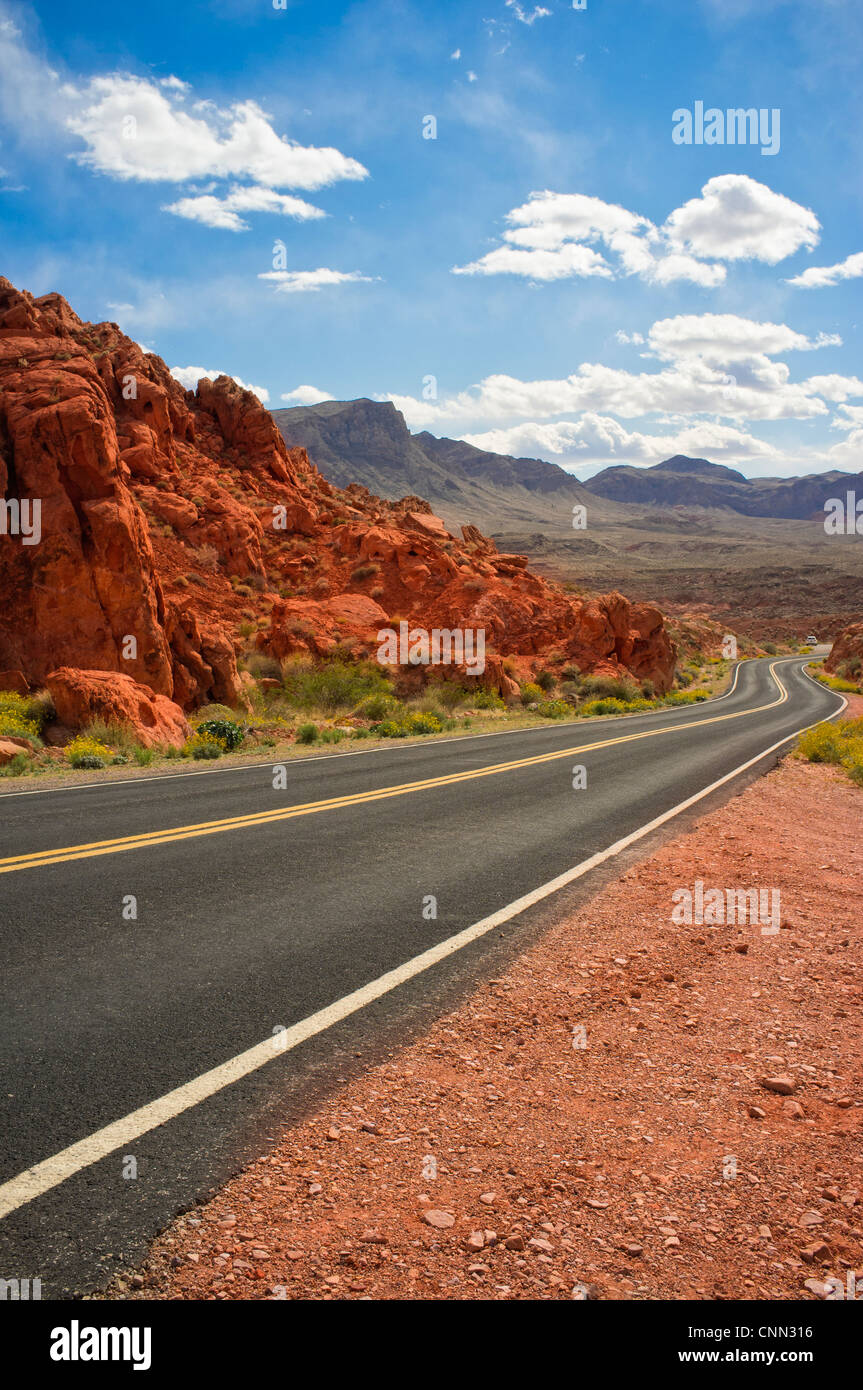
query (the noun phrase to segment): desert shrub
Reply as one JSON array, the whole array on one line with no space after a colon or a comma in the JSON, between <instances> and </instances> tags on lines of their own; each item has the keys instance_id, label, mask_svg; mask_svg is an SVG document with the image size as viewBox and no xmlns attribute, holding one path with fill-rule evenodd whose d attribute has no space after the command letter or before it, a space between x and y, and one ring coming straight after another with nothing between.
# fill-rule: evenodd
<instances>
[{"instance_id":1,"label":"desert shrub","mask_svg":"<svg viewBox=\"0 0 863 1390\"><path fill-rule=\"evenodd\" d=\"M585 677L582 683L583 694L588 697L609 698L619 701L627 701L636 698L638 693L634 685L625 680L614 677L592 675Z\"/></svg>"},{"instance_id":2,"label":"desert shrub","mask_svg":"<svg viewBox=\"0 0 863 1390\"><path fill-rule=\"evenodd\" d=\"M336 728L329 728L321 731L320 738L321 742L328 744L337 744L347 736L343 730Z\"/></svg>"},{"instance_id":3,"label":"desert shrub","mask_svg":"<svg viewBox=\"0 0 863 1390\"><path fill-rule=\"evenodd\" d=\"M817 679L829 688L840 693L857 693L859 688L856 684L842 678L828 675L822 672L816 672Z\"/></svg>"},{"instance_id":4,"label":"desert shrub","mask_svg":"<svg viewBox=\"0 0 863 1390\"><path fill-rule=\"evenodd\" d=\"M646 699L650 700L654 698L656 693L654 683L650 680L646 680L642 682L641 690L642 696Z\"/></svg>"},{"instance_id":5,"label":"desert shrub","mask_svg":"<svg viewBox=\"0 0 863 1390\"><path fill-rule=\"evenodd\" d=\"M373 695L387 696L392 694L392 685L377 665L371 662L348 663L337 659L320 666L301 660L289 663L284 676L284 688L286 697L291 704L300 709L318 709L331 713L341 709L353 709L364 700Z\"/></svg>"},{"instance_id":6,"label":"desert shrub","mask_svg":"<svg viewBox=\"0 0 863 1390\"><path fill-rule=\"evenodd\" d=\"M497 710L502 710L506 708L505 703L501 697L494 691L480 689L475 695L469 697L470 701L474 708L478 709Z\"/></svg>"},{"instance_id":7,"label":"desert shrub","mask_svg":"<svg viewBox=\"0 0 863 1390\"><path fill-rule=\"evenodd\" d=\"M571 707L566 700L559 699L544 702L539 705L538 713L544 718L557 719L565 718L571 716L573 712Z\"/></svg>"},{"instance_id":8,"label":"desert shrub","mask_svg":"<svg viewBox=\"0 0 863 1390\"><path fill-rule=\"evenodd\" d=\"M358 583L362 582L378 574L380 570L380 566L376 563L369 563L357 567L351 574L351 580Z\"/></svg>"},{"instance_id":9,"label":"desert shrub","mask_svg":"<svg viewBox=\"0 0 863 1390\"><path fill-rule=\"evenodd\" d=\"M380 737L391 738L400 738L416 735L432 734L441 732L443 728L442 721L435 715L418 711L403 716L398 719L387 719L372 727L371 732Z\"/></svg>"},{"instance_id":10,"label":"desert shrub","mask_svg":"<svg viewBox=\"0 0 863 1390\"><path fill-rule=\"evenodd\" d=\"M831 723L820 723L813 728L805 731L798 737L797 749L807 760L814 762L840 764L843 754L843 742L839 725Z\"/></svg>"},{"instance_id":11,"label":"desert shrub","mask_svg":"<svg viewBox=\"0 0 863 1390\"><path fill-rule=\"evenodd\" d=\"M84 737L93 739L124 754L132 754L139 745L137 735L132 726L122 721L109 721L102 719L93 719L80 731Z\"/></svg>"},{"instance_id":12,"label":"desert shrub","mask_svg":"<svg viewBox=\"0 0 863 1390\"><path fill-rule=\"evenodd\" d=\"M450 712L470 699L470 693L466 688L453 682L443 681L429 687L429 694L444 711Z\"/></svg>"},{"instance_id":13,"label":"desert shrub","mask_svg":"<svg viewBox=\"0 0 863 1390\"><path fill-rule=\"evenodd\" d=\"M280 679L282 675L281 665L276 659L259 652L253 652L246 658L245 665L249 673L256 679L266 678L271 679Z\"/></svg>"},{"instance_id":14,"label":"desert shrub","mask_svg":"<svg viewBox=\"0 0 863 1390\"><path fill-rule=\"evenodd\" d=\"M155 751L153 748L140 746L135 749L133 754L136 764L142 767L151 765L155 757Z\"/></svg>"},{"instance_id":15,"label":"desert shrub","mask_svg":"<svg viewBox=\"0 0 863 1390\"><path fill-rule=\"evenodd\" d=\"M614 697L603 698L590 700L581 705L578 712L581 717L589 718L603 715L624 713L628 710L626 702Z\"/></svg>"},{"instance_id":16,"label":"desert shrub","mask_svg":"<svg viewBox=\"0 0 863 1390\"><path fill-rule=\"evenodd\" d=\"M556 678L552 672L544 669L536 675L536 683L544 693L549 693L554 687L556 683Z\"/></svg>"},{"instance_id":17,"label":"desert shrub","mask_svg":"<svg viewBox=\"0 0 863 1390\"><path fill-rule=\"evenodd\" d=\"M575 665L571 664L563 667L560 674L562 680L580 683L582 679L581 670Z\"/></svg>"},{"instance_id":18,"label":"desert shrub","mask_svg":"<svg viewBox=\"0 0 863 1390\"><path fill-rule=\"evenodd\" d=\"M685 705L701 702L709 698L709 691L698 689L700 690L678 691L672 691L666 694L663 698L663 702L668 705L674 706Z\"/></svg>"},{"instance_id":19,"label":"desert shrub","mask_svg":"<svg viewBox=\"0 0 863 1390\"><path fill-rule=\"evenodd\" d=\"M771 642L764 643L764 651L769 655L774 657L777 653L777 648L775 644Z\"/></svg>"},{"instance_id":20,"label":"desert shrub","mask_svg":"<svg viewBox=\"0 0 863 1390\"><path fill-rule=\"evenodd\" d=\"M398 708L399 703L393 696L386 694L374 694L361 701L354 712L357 717L366 718L374 722L378 722L390 715Z\"/></svg>"},{"instance_id":21,"label":"desert shrub","mask_svg":"<svg viewBox=\"0 0 863 1390\"><path fill-rule=\"evenodd\" d=\"M226 744L217 738L213 733L199 729L184 743L182 750L183 755L198 760L219 758L226 750Z\"/></svg>"},{"instance_id":22,"label":"desert shrub","mask_svg":"<svg viewBox=\"0 0 863 1390\"><path fill-rule=\"evenodd\" d=\"M363 727L354 728L353 737L356 739L362 739L370 737L370 730Z\"/></svg>"},{"instance_id":23,"label":"desert shrub","mask_svg":"<svg viewBox=\"0 0 863 1390\"><path fill-rule=\"evenodd\" d=\"M21 775L27 771L29 760L26 754L22 751L11 758L4 766L0 767L0 776L7 777L16 777Z\"/></svg>"},{"instance_id":24,"label":"desert shrub","mask_svg":"<svg viewBox=\"0 0 863 1390\"><path fill-rule=\"evenodd\" d=\"M542 688L535 682L525 682L521 688L520 695L521 701L524 706L539 702L542 698L543 694Z\"/></svg>"},{"instance_id":25,"label":"desert shrub","mask_svg":"<svg viewBox=\"0 0 863 1390\"><path fill-rule=\"evenodd\" d=\"M216 719L234 720L234 713L232 709L224 704L216 703L211 703L200 707L193 716L196 721Z\"/></svg>"},{"instance_id":26,"label":"desert shrub","mask_svg":"<svg viewBox=\"0 0 863 1390\"><path fill-rule=\"evenodd\" d=\"M33 716L32 702L19 694L9 691L0 691L0 736L5 735L33 739L39 737L40 723Z\"/></svg>"},{"instance_id":27,"label":"desert shrub","mask_svg":"<svg viewBox=\"0 0 863 1390\"><path fill-rule=\"evenodd\" d=\"M216 718L210 718L198 723L196 732L201 735L210 736L222 745L225 751L234 751L244 741L245 731L243 727L232 720Z\"/></svg>"},{"instance_id":28,"label":"desert shrub","mask_svg":"<svg viewBox=\"0 0 863 1390\"><path fill-rule=\"evenodd\" d=\"M296 742L303 744L313 744L318 738L318 730L316 725L312 723L306 723L299 726L296 733Z\"/></svg>"},{"instance_id":29,"label":"desert shrub","mask_svg":"<svg viewBox=\"0 0 863 1390\"><path fill-rule=\"evenodd\" d=\"M94 738L86 735L79 735L68 744L64 750L66 758L74 768L89 768L104 767L111 758L111 752L105 745Z\"/></svg>"}]
</instances>

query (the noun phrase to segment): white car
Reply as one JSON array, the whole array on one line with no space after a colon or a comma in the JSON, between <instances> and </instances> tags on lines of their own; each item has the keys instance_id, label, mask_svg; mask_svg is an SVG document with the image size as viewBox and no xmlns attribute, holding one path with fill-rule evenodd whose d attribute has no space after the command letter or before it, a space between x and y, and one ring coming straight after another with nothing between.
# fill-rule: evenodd
<instances>
[{"instance_id":1,"label":"white car","mask_svg":"<svg viewBox=\"0 0 863 1390\"><path fill-rule=\"evenodd\" d=\"M811 635L806 637L805 641L805 645L817 645L819 640L815 635Z\"/></svg>"}]
</instances>

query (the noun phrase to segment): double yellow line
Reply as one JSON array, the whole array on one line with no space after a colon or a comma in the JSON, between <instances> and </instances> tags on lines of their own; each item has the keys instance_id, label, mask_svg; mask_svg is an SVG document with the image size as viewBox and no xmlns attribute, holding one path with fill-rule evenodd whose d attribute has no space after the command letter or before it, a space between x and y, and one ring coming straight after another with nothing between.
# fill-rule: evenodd
<instances>
[{"instance_id":1,"label":"double yellow line","mask_svg":"<svg viewBox=\"0 0 863 1390\"><path fill-rule=\"evenodd\" d=\"M771 663L770 673L780 692L777 699L756 708L626 735L493 765L484 768L445 775L354 794L295 805L285 809L248 814L89 843L63 847L0 859L0 874L169 844L183 840L266 825L290 819L383 800L531 767L603 748L740 718L763 712L785 702L789 695Z\"/></svg>"}]
</instances>

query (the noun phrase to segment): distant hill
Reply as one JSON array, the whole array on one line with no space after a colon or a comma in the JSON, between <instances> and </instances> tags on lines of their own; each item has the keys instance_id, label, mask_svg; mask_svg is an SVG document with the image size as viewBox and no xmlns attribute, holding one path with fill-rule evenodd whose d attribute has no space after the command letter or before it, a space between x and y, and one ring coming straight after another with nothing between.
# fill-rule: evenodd
<instances>
[{"instance_id":1,"label":"distant hill","mask_svg":"<svg viewBox=\"0 0 863 1390\"><path fill-rule=\"evenodd\" d=\"M391 501L411 493L423 496L448 523L472 522L485 529L571 526L571 507L576 503L597 505L580 483L559 466L539 459L513 457L484 451L464 442L421 433L411 435L402 415L392 403L360 399L276 410L272 414L287 443L305 447L312 460L333 484L342 487L354 482Z\"/></svg>"},{"instance_id":2,"label":"distant hill","mask_svg":"<svg viewBox=\"0 0 863 1390\"><path fill-rule=\"evenodd\" d=\"M747 479L738 471L704 460L678 455L650 467L638 468L628 465L612 466L600 472L583 485L591 494L620 503L667 507L688 506L730 509L748 516L805 520L823 513L824 501L849 489L863 491L863 474L849 474L837 471L800 477Z\"/></svg>"}]
</instances>

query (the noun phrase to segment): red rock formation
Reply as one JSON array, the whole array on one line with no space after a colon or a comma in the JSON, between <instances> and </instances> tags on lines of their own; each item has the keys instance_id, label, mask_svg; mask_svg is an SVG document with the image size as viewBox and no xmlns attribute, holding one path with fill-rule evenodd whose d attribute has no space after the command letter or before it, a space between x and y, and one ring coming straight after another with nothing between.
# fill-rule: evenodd
<instances>
[{"instance_id":1,"label":"red rock formation","mask_svg":"<svg viewBox=\"0 0 863 1390\"><path fill-rule=\"evenodd\" d=\"M21 535L0 533L0 680L37 687L60 666L119 674L188 710L208 701L233 704L241 697L235 657L254 643L280 657L296 651L372 653L379 629L408 618L415 627L485 627L489 678L508 696L513 687L502 662L524 675L554 654L588 670L630 671L665 691L673 679L674 651L658 611L614 594L585 602L530 573L524 556L503 555L472 525L456 540L420 497L385 503L357 484L339 492L318 473L302 448L288 448L261 402L228 377L200 381L196 394L183 389L156 355L145 353L113 324L84 324L58 294L34 298L0 278L0 498L41 503L41 538L29 546Z\"/></svg>"},{"instance_id":2,"label":"red rock formation","mask_svg":"<svg viewBox=\"0 0 863 1390\"><path fill-rule=\"evenodd\" d=\"M105 671L62 668L48 674L45 683L51 695L60 722L70 728L80 727L96 720L124 722L133 728L140 742L146 746L166 745L181 746L192 731L177 703L133 680L129 675Z\"/></svg>"},{"instance_id":3,"label":"red rock formation","mask_svg":"<svg viewBox=\"0 0 863 1390\"><path fill-rule=\"evenodd\" d=\"M863 620L850 624L841 631L834 640L831 651L824 662L824 669L830 672L841 674L840 667L856 673L855 679L859 679L859 674L863 665Z\"/></svg>"}]
</instances>

